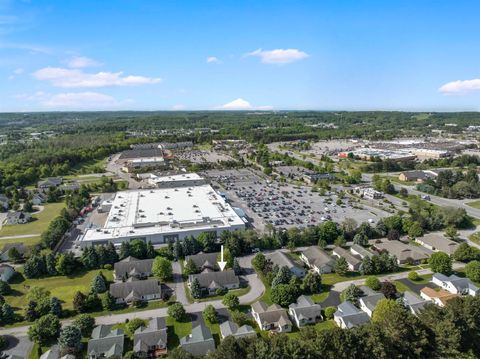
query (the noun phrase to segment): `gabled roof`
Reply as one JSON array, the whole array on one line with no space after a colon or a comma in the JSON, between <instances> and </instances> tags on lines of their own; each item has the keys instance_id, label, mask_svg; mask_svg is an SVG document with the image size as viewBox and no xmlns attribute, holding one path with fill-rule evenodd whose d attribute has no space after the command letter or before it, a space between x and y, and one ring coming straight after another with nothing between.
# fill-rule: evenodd
<instances>
[{"instance_id":1,"label":"gabled roof","mask_svg":"<svg viewBox=\"0 0 480 359\"><path fill-rule=\"evenodd\" d=\"M270 260L274 265L278 265L280 267L286 267L291 270L295 268L303 269L293 261L284 253L280 251L275 251L265 255L266 259Z\"/></svg>"},{"instance_id":2,"label":"gabled roof","mask_svg":"<svg viewBox=\"0 0 480 359\"><path fill-rule=\"evenodd\" d=\"M373 255L373 253L364 247L357 244L353 244L350 248L351 252L352 250L358 253L362 258L367 257L372 257Z\"/></svg>"},{"instance_id":3,"label":"gabled roof","mask_svg":"<svg viewBox=\"0 0 480 359\"><path fill-rule=\"evenodd\" d=\"M219 254L218 252L212 253L205 253L201 252L197 254L185 257L185 263L189 261L190 260L192 260L196 267L200 270L204 269L205 268L217 269L218 268L217 261Z\"/></svg>"},{"instance_id":4,"label":"gabled roof","mask_svg":"<svg viewBox=\"0 0 480 359\"><path fill-rule=\"evenodd\" d=\"M321 315L321 307L319 304L315 304L310 297L302 295L297 299L297 302L289 305L290 310L294 311L295 315L298 319L307 318L313 318L317 317Z\"/></svg>"},{"instance_id":5,"label":"gabled roof","mask_svg":"<svg viewBox=\"0 0 480 359\"><path fill-rule=\"evenodd\" d=\"M374 244L375 247L380 250L385 250L391 255L395 255L399 261L404 261L409 258L416 260L423 260L429 258L428 250L420 246L416 246L408 245L400 241L396 240L392 240Z\"/></svg>"},{"instance_id":6,"label":"gabled roof","mask_svg":"<svg viewBox=\"0 0 480 359\"><path fill-rule=\"evenodd\" d=\"M361 263L361 259L356 257L348 251L341 247L338 247L338 246L333 249L334 254L338 255L339 257L343 257L347 262L349 264L353 266L356 266L360 264Z\"/></svg>"},{"instance_id":7,"label":"gabled roof","mask_svg":"<svg viewBox=\"0 0 480 359\"><path fill-rule=\"evenodd\" d=\"M385 299L385 296L381 293L376 293L378 294L371 295L364 297L362 297L358 300L362 303L370 310L373 311L380 300Z\"/></svg>"},{"instance_id":8,"label":"gabled roof","mask_svg":"<svg viewBox=\"0 0 480 359\"><path fill-rule=\"evenodd\" d=\"M410 291L406 291L403 296L403 300L404 304L410 308L414 313L418 313L426 304L431 303L430 301L426 300L425 299Z\"/></svg>"},{"instance_id":9,"label":"gabled roof","mask_svg":"<svg viewBox=\"0 0 480 359\"><path fill-rule=\"evenodd\" d=\"M203 323L199 325L198 325L192 329L192 333L189 335L180 339L180 341L181 345L187 343L191 343L189 344L203 342L209 340L213 340L213 337L211 332L209 328L207 328Z\"/></svg>"},{"instance_id":10,"label":"gabled roof","mask_svg":"<svg viewBox=\"0 0 480 359\"><path fill-rule=\"evenodd\" d=\"M157 279L150 279L149 280L133 281L130 282L116 283L110 285L110 292L113 297L126 299L127 297L132 298L139 298L146 295L161 294L161 286Z\"/></svg>"},{"instance_id":11,"label":"gabled roof","mask_svg":"<svg viewBox=\"0 0 480 359\"><path fill-rule=\"evenodd\" d=\"M281 326L286 325L284 324L293 325L288 317L286 310L277 304L273 304L267 307L267 305L263 302L259 301L251 305L253 311L257 313L260 320L262 324L269 324L276 323Z\"/></svg>"},{"instance_id":12,"label":"gabled roof","mask_svg":"<svg viewBox=\"0 0 480 359\"><path fill-rule=\"evenodd\" d=\"M137 329L134 334L134 350L137 352L147 352L150 347L159 345L163 347L167 345L167 329L164 318L152 318L147 327L142 326Z\"/></svg>"},{"instance_id":13,"label":"gabled roof","mask_svg":"<svg viewBox=\"0 0 480 359\"><path fill-rule=\"evenodd\" d=\"M334 316L342 318L347 328L351 328L365 323L369 321L369 317L368 314L362 311L356 307L349 301L345 301L338 306L337 310L334 314Z\"/></svg>"},{"instance_id":14,"label":"gabled roof","mask_svg":"<svg viewBox=\"0 0 480 359\"><path fill-rule=\"evenodd\" d=\"M425 287L421 289L421 292L429 298L432 299L437 299L443 303L444 305L449 300L453 299L454 298L459 296L456 294L451 293L443 289L441 289L437 291L429 287Z\"/></svg>"},{"instance_id":15,"label":"gabled roof","mask_svg":"<svg viewBox=\"0 0 480 359\"><path fill-rule=\"evenodd\" d=\"M231 321L228 320L220 324L220 331L222 335L222 337L233 336L243 336L251 334L252 335L256 335L255 331L252 327L248 325L244 325L240 327L235 323Z\"/></svg>"},{"instance_id":16,"label":"gabled roof","mask_svg":"<svg viewBox=\"0 0 480 359\"><path fill-rule=\"evenodd\" d=\"M199 283L202 288L210 288L214 289L216 288L225 287L229 285L239 285L239 278L235 274L233 270L226 270L218 272L203 272L199 274L189 275L189 283L193 282L194 279L198 279Z\"/></svg>"},{"instance_id":17,"label":"gabled roof","mask_svg":"<svg viewBox=\"0 0 480 359\"><path fill-rule=\"evenodd\" d=\"M466 278L462 278L452 274L450 277L446 276L440 273L434 273L432 277L434 277L439 280L443 282L450 283L460 292L465 292L463 291L469 290L478 291L479 289L470 279Z\"/></svg>"},{"instance_id":18,"label":"gabled roof","mask_svg":"<svg viewBox=\"0 0 480 359\"><path fill-rule=\"evenodd\" d=\"M425 235L425 236L418 238L417 239L418 242L422 242L435 249L444 252L448 254L453 254L455 251L459 246L459 244L442 236Z\"/></svg>"},{"instance_id":19,"label":"gabled roof","mask_svg":"<svg viewBox=\"0 0 480 359\"><path fill-rule=\"evenodd\" d=\"M92 333L92 339L89 340L88 345L87 351L88 355L93 356L98 356L103 354L107 357L112 356L117 356L121 357L123 354L124 336L123 331L119 329L111 330L111 326L107 325L102 325L95 327Z\"/></svg>"},{"instance_id":20,"label":"gabled roof","mask_svg":"<svg viewBox=\"0 0 480 359\"><path fill-rule=\"evenodd\" d=\"M335 262L335 260L323 250L320 247L316 246L311 246L302 252L303 254L307 259L310 264L310 265L314 265L319 268L320 268L327 265L330 266L334 266Z\"/></svg>"},{"instance_id":21,"label":"gabled roof","mask_svg":"<svg viewBox=\"0 0 480 359\"><path fill-rule=\"evenodd\" d=\"M115 275L118 277L122 277L126 274L131 275L142 273L151 273L153 263L154 259L147 259L139 260L133 257L128 257L120 261L115 263L114 266Z\"/></svg>"}]
</instances>

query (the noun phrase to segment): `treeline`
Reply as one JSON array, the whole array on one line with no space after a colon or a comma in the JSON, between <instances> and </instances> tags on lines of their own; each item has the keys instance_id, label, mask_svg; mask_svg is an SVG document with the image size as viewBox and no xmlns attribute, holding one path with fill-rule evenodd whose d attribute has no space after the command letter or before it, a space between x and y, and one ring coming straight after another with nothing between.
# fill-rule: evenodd
<instances>
[{"instance_id":1,"label":"treeline","mask_svg":"<svg viewBox=\"0 0 480 359\"><path fill-rule=\"evenodd\" d=\"M464 174L461 170L456 171L448 170L441 171L435 179L428 179L424 181L424 183L416 185L418 190L431 194L441 196L447 198L476 198L480 197L480 184L478 174L476 169L470 169Z\"/></svg>"},{"instance_id":2,"label":"treeline","mask_svg":"<svg viewBox=\"0 0 480 359\"><path fill-rule=\"evenodd\" d=\"M224 339L213 353L206 355L207 359L279 359L283 358L302 359L320 358L333 359L372 359L408 358L412 359L449 358L468 359L479 358L480 352L480 297L465 296L450 300L443 308L428 303L417 317L395 300L384 300L378 305L371 322L352 329L344 329L336 328L319 331L312 327L303 328L294 338L285 334L237 339L231 336ZM190 359L194 357L179 348L169 352L169 359Z\"/></svg>"}]
</instances>

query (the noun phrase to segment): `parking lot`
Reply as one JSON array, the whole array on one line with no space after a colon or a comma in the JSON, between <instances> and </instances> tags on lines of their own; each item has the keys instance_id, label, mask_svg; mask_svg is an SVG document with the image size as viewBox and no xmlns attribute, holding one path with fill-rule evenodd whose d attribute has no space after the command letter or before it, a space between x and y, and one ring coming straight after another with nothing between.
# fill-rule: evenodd
<instances>
[{"instance_id":1,"label":"parking lot","mask_svg":"<svg viewBox=\"0 0 480 359\"><path fill-rule=\"evenodd\" d=\"M216 163L220 161L230 161L234 159L229 156L215 151L197 150L192 150L190 151L186 151L175 153L175 156L180 160L186 160L192 163L202 164L203 163Z\"/></svg>"},{"instance_id":2,"label":"parking lot","mask_svg":"<svg viewBox=\"0 0 480 359\"><path fill-rule=\"evenodd\" d=\"M267 223L284 228L313 226L327 220L332 220L340 223L346 218L354 218L358 223L369 221L374 223L389 214L379 209L364 206L363 209L353 208L353 204L346 198L337 204L338 196L332 192L320 197L318 192L312 192L310 187L285 184L270 180L262 174L250 169L241 169L239 170L215 170L207 171L205 175L219 191L224 192L233 206L242 208L252 220L252 225L256 228L263 231Z\"/></svg>"}]
</instances>

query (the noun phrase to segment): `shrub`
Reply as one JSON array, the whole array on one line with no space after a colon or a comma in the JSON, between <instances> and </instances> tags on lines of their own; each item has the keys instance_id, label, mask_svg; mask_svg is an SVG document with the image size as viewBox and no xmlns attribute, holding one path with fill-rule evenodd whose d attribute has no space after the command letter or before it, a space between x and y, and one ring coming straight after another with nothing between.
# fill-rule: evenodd
<instances>
[{"instance_id":1,"label":"shrub","mask_svg":"<svg viewBox=\"0 0 480 359\"><path fill-rule=\"evenodd\" d=\"M380 280L376 277L375 276L371 276L367 278L365 282L366 286L367 286L373 290L379 290L381 286Z\"/></svg>"},{"instance_id":2,"label":"shrub","mask_svg":"<svg viewBox=\"0 0 480 359\"><path fill-rule=\"evenodd\" d=\"M418 281L420 278L417 272L415 271L410 271L408 275L408 279L412 281Z\"/></svg>"},{"instance_id":3,"label":"shrub","mask_svg":"<svg viewBox=\"0 0 480 359\"><path fill-rule=\"evenodd\" d=\"M332 319L333 319L334 313L336 312L337 308L333 306L332 306L325 308L325 318L329 320Z\"/></svg>"},{"instance_id":4,"label":"shrub","mask_svg":"<svg viewBox=\"0 0 480 359\"><path fill-rule=\"evenodd\" d=\"M175 320L179 321L185 318L186 312L182 304L177 302L177 303L172 304L168 309L167 311L168 315L175 319Z\"/></svg>"}]
</instances>

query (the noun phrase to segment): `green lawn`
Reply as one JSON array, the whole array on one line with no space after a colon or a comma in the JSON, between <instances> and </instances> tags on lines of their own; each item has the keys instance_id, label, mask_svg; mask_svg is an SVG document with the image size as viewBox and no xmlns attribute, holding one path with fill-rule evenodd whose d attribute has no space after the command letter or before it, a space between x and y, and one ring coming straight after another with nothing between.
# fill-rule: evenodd
<instances>
[{"instance_id":1,"label":"green lawn","mask_svg":"<svg viewBox=\"0 0 480 359\"><path fill-rule=\"evenodd\" d=\"M214 300L222 300L224 295L209 296L202 298L198 299L194 299L191 294L191 292L186 283L184 283L186 295L188 300L190 303L197 302L206 302ZM229 290L228 292L236 295L239 297L243 295L244 295L250 291L250 286L247 286L247 287L234 290Z\"/></svg>"},{"instance_id":2,"label":"green lawn","mask_svg":"<svg viewBox=\"0 0 480 359\"><path fill-rule=\"evenodd\" d=\"M3 239L5 238L0 238L0 248L4 246L2 245L13 243L22 243L26 246L33 246L39 243L41 238L42 237L38 235L36 236L31 236L19 238L11 238Z\"/></svg>"},{"instance_id":3,"label":"green lawn","mask_svg":"<svg viewBox=\"0 0 480 359\"><path fill-rule=\"evenodd\" d=\"M61 210L65 207L65 203L49 203L44 205L44 209L39 213L32 216L35 220L31 222L25 224L7 225L3 226L0 232L0 242L2 241L1 237L4 236L32 235L39 235L46 230L49 224L53 219L59 215ZM16 242L24 242L23 239L17 239Z\"/></svg>"},{"instance_id":4,"label":"green lawn","mask_svg":"<svg viewBox=\"0 0 480 359\"><path fill-rule=\"evenodd\" d=\"M317 331L319 331L331 329L335 328L336 326L335 322L332 320L326 320L318 323L313 326L316 330ZM299 330L295 327L294 327L292 332L287 334L289 337L294 339L299 337L300 335L300 330Z\"/></svg>"},{"instance_id":5,"label":"green lawn","mask_svg":"<svg viewBox=\"0 0 480 359\"><path fill-rule=\"evenodd\" d=\"M478 209L480 209L480 200L476 200L478 201L474 201L466 203L468 206Z\"/></svg>"},{"instance_id":6,"label":"green lawn","mask_svg":"<svg viewBox=\"0 0 480 359\"><path fill-rule=\"evenodd\" d=\"M324 291L324 292L316 294L314 294L311 296L312 300L316 303L320 303L327 299L330 293L329 291Z\"/></svg>"},{"instance_id":7,"label":"green lawn","mask_svg":"<svg viewBox=\"0 0 480 359\"><path fill-rule=\"evenodd\" d=\"M398 292L403 293L407 291L410 291L410 288L406 286L406 285L401 282L397 281L393 281L393 283L395 286Z\"/></svg>"},{"instance_id":8,"label":"green lawn","mask_svg":"<svg viewBox=\"0 0 480 359\"><path fill-rule=\"evenodd\" d=\"M478 243L476 244L480 244L480 232L476 232L469 236L469 239L473 242Z\"/></svg>"},{"instance_id":9,"label":"green lawn","mask_svg":"<svg viewBox=\"0 0 480 359\"><path fill-rule=\"evenodd\" d=\"M192 323L190 319L186 320L182 322L178 322L171 317L166 317L166 323L168 330L168 349L171 350L178 346L181 338L191 333L192 327Z\"/></svg>"},{"instance_id":10,"label":"green lawn","mask_svg":"<svg viewBox=\"0 0 480 359\"><path fill-rule=\"evenodd\" d=\"M217 323L211 323L205 319L205 318L202 314L205 323L207 327L211 330L213 338L214 338L216 346L217 346L220 344L221 338L219 324Z\"/></svg>"}]
</instances>

